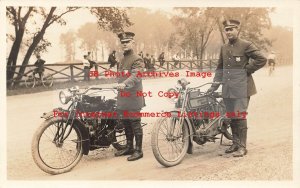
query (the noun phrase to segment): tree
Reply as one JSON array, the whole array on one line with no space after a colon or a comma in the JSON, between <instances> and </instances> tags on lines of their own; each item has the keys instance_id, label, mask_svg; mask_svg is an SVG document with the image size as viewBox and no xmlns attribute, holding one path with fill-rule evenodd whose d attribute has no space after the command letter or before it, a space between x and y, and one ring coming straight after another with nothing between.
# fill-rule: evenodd
<instances>
[{"instance_id":1,"label":"tree","mask_svg":"<svg viewBox=\"0 0 300 188\"><path fill-rule=\"evenodd\" d=\"M6 15L8 19L8 20L14 27L15 35L8 35L9 39L14 41L7 61L7 80L12 79L15 71L15 67L11 67L16 65L19 52L20 48L23 38L26 28L26 24L31 14L31 13L35 11L33 7L25 8L25 13L23 17L22 14L22 7L6 7Z\"/></svg>"},{"instance_id":2,"label":"tree","mask_svg":"<svg viewBox=\"0 0 300 188\"><path fill-rule=\"evenodd\" d=\"M75 49L76 41L75 32L71 31L66 32L68 33L61 34L60 39L60 43L65 46L66 56L66 62L70 62L74 61L75 57Z\"/></svg>"},{"instance_id":3,"label":"tree","mask_svg":"<svg viewBox=\"0 0 300 188\"><path fill-rule=\"evenodd\" d=\"M224 43L226 42L223 31L223 27L222 22L226 19L237 19L241 22L240 29L240 36L245 39L251 41L261 48L266 49L271 45L271 41L263 35L263 29L270 29L271 25L271 21L269 17L270 12L275 10L272 8L248 8L211 8L207 10L213 15L219 15L214 17L216 18L218 26L218 29L222 37Z\"/></svg>"},{"instance_id":4,"label":"tree","mask_svg":"<svg viewBox=\"0 0 300 188\"><path fill-rule=\"evenodd\" d=\"M152 12L148 9L142 8L133 8L128 11L128 15L130 19L134 24L127 29L135 33L136 33L135 40L137 45L137 51L143 50L145 52L150 54L157 55L168 48L168 42L171 35L174 29L173 25L170 23L170 19L167 14L160 11Z\"/></svg>"},{"instance_id":5,"label":"tree","mask_svg":"<svg viewBox=\"0 0 300 188\"><path fill-rule=\"evenodd\" d=\"M36 25L36 30L33 34L30 41L25 42L28 46L26 53L22 62L22 66L17 77L17 81L21 79L25 71L25 67L28 63L31 56L37 50L46 50L47 46L49 46L49 42L45 39L44 40L44 35L48 27L55 23L58 23L64 26L66 23L63 18L63 16L80 8L81 7L68 7L64 9L59 9L56 7L51 7L50 10L42 7L40 8L31 7L27 8L21 7L7 7L7 17L10 23L14 26L15 30L14 42L11 49L7 64L9 68L7 74L7 80L12 79L15 71L15 67L9 67L16 65L19 51L22 41L24 43L23 39L28 23L30 17L33 21L33 25ZM98 21L98 26L102 28L116 32L122 31L123 27L130 25L129 19L128 19L126 14L126 10L112 7L93 7L89 8L90 12L97 17ZM41 20L43 22L41 26L37 26L37 20ZM22 10L26 10L24 17Z\"/></svg>"},{"instance_id":6,"label":"tree","mask_svg":"<svg viewBox=\"0 0 300 188\"><path fill-rule=\"evenodd\" d=\"M173 17L172 21L177 28L176 33L178 35L181 37L181 44L180 44L183 49L188 49L193 51L196 55L197 59L202 59L205 50L208 44L211 35L214 29L215 21L209 11L204 8L191 7L193 8L174 8L179 11L178 15Z\"/></svg>"},{"instance_id":7,"label":"tree","mask_svg":"<svg viewBox=\"0 0 300 188\"><path fill-rule=\"evenodd\" d=\"M15 29L15 35L21 37L18 42L13 44L13 46L11 50L11 54L13 54L11 59L17 60L17 58L21 43L23 42L23 36L25 31L26 25L28 22L28 18L40 15L44 21L41 28L38 28L36 32L33 35L32 40L28 44L28 48L26 52L25 56L22 62L22 66L17 77L17 81L21 79L25 71L25 67L28 63L31 56L38 46L41 41L47 41L43 39L43 37L47 28L54 23L61 23L59 24L64 25L67 23L61 18L66 14L74 11L80 8L76 7L70 7L66 8L66 10L61 13L57 15L54 14L57 8L52 6L47 14L45 8L37 8L29 7L27 12L23 19L21 24L15 24L20 21L21 16L21 12L23 7L7 7L7 16L12 24L14 25ZM9 59L7 65L16 65L16 61L12 64ZM13 76L13 74L8 76L8 79L11 79ZM45 46L40 46L42 50ZM12 52L17 49L17 53ZM15 71L15 67L13 67L12 70Z\"/></svg>"}]
</instances>

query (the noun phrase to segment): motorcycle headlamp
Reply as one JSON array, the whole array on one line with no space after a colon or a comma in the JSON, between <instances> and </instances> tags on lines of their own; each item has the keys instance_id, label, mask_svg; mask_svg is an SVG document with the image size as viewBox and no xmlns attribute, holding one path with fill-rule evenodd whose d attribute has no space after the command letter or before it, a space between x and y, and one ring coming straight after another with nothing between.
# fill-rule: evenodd
<instances>
[{"instance_id":1,"label":"motorcycle headlamp","mask_svg":"<svg viewBox=\"0 0 300 188\"><path fill-rule=\"evenodd\" d=\"M62 91L60 91L59 95L59 99L62 104L67 104L71 99L71 93Z\"/></svg>"}]
</instances>

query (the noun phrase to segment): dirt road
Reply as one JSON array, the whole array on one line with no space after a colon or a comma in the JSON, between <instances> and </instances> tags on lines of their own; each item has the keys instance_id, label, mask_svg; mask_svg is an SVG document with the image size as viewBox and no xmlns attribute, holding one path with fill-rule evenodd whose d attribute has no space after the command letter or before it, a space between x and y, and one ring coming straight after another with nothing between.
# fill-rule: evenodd
<instances>
[{"instance_id":1,"label":"dirt road","mask_svg":"<svg viewBox=\"0 0 300 188\"><path fill-rule=\"evenodd\" d=\"M127 162L126 157L114 157L114 149L110 148L103 151L91 152L90 156L84 156L81 162L71 172L54 176L42 172L34 163L30 152L32 135L42 121L40 115L44 112L50 111L53 107L61 106L58 100L58 91L44 92L37 94L22 95L7 97L7 175L9 180L292 180L293 176L293 134L292 129L293 95L292 66L278 68L273 76L269 77L265 68L254 74L258 94L252 97L250 101L248 121L248 155L243 158L234 158L229 155L220 155L227 147L219 145L219 141L201 146L194 144L194 154L186 156L180 165L170 168L164 168L154 158L150 144L150 133L156 118L144 118L143 122L149 123L144 129L144 158L134 162ZM164 91L175 84L177 78L165 78L144 80L144 91L153 91L153 97L146 98L147 107L142 110L149 112L161 111L172 106L168 101L156 95L159 90ZM213 80L210 78L187 78L195 85Z\"/></svg>"}]
</instances>

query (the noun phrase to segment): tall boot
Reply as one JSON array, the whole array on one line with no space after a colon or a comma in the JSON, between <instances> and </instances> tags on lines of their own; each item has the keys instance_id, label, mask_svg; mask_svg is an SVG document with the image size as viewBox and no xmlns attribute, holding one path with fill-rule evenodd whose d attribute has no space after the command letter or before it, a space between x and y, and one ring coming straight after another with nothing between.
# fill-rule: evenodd
<instances>
[{"instance_id":1,"label":"tall boot","mask_svg":"<svg viewBox=\"0 0 300 188\"><path fill-rule=\"evenodd\" d=\"M234 120L232 120L230 125L231 127L233 139L232 141L233 143L229 148L225 150L225 153L232 153L238 150L239 147L237 143L238 141L238 134L237 129L238 129L237 125L236 125Z\"/></svg>"},{"instance_id":2,"label":"tall boot","mask_svg":"<svg viewBox=\"0 0 300 188\"><path fill-rule=\"evenodd\" d=\"M235 157L242 157L247 154L246 144L247 140L247 121L245 120L240 120L240 123L238 129L239 133L238 131L239 141L240 139L239 145L240 145L238 150L232 155Z\"/></svg>"},{"instance_id":3,"label":"tall boot","mask_svg":"<svg viewBox=\"0 0 300 188\"><path fill-rule=\"evenodd\" d=\"M131 156L126 159L129 161L134 161L139 159L143 157L142 147L142 143L143 135L135 135L136 143L136 148L134 152Z\"/></svg>"},{"instance_id":4,"label":"tall boot","mask_svg":"<svg viewBox=\"0 0 300 188\"><path fill-rule=\"evenodd\" d=\"M117 151L115 154L116 158L117 156L130 155L134 153L133 143L133 139L134 137L132 127L131 127L127 125L125 125L125 133L127 142L126 147L125 149Z\"/></svg>"},{"instance_id":5,"label":"tall boot","mask_svg":"<svg viewBox=\"0 0 300 188\"><path fill-rule=\"evenodd\" d=\"M131 156L126 159L129 161L134 161L139 159L143 157L142 146L143 134L143 130L141 126L141 119L139 118L137 119L131 120L133 131L135 136L136 146L135 151Z\"/></svg>"}]
</instances>

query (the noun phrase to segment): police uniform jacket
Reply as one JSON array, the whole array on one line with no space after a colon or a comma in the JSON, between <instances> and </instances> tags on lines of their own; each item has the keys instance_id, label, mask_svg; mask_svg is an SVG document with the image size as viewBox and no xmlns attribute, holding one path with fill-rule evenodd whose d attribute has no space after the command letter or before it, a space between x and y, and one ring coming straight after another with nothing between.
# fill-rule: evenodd
<instances>
[{"instance_id":1,"label":"police uniform jacket","mask_svg":"<svg viewBox=\"0 0 300 188\"><path fill-rule=\"evenodd\" d=\"M123 83L127 86L124 90L124 92L129 92L130 96L128 97L124 96L120 96L121 92L120 90L117 97L117 109L124 110L139 110L143 107L145 106L145 101L143 96L137 96L137 92L143 91L142 81L142 77L137 77L137 74L139 71L142 72L144 68L144 63L142 58L136 54L131 50L124 52L124 56L122 60L121 58L120 65L118 71L119 72L129 73L130 75L129 77L125 76L119 76L118 79L118 83Z\"/></svg>"},{"instance_id":2,"label":"police uniform jacket","mask_svg":"<svg viewBox=\"0 0 300 188\"><path fill-rule=\"evenodd\" d=\"M223 82L222 92L223 98L245 98L253 95L257 92L253 78L251 74L265 65L267 61L266 57L262 54L260 50L252 43L248 41L239 38L234 41L230 43L223 45L221 48L220 56L216 70L216 73L214 78L214 82Z\"/></svg>"}]
</instances>

